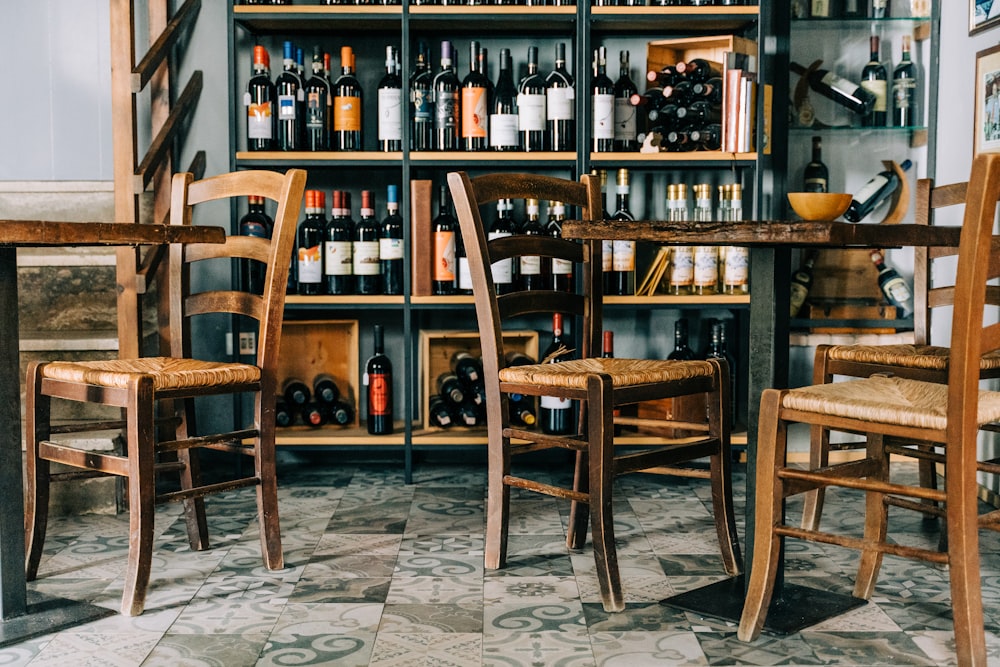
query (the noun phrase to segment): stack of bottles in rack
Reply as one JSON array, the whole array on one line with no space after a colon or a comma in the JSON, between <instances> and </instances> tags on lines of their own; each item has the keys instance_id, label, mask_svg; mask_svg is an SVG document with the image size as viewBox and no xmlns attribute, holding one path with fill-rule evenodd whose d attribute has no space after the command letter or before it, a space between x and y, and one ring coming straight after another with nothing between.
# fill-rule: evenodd
<instances>
[{"instance_id":1,"label":"stack of bottles in rack","mask_svg":"<svg viewBox=\"0 0 1000 667\"><path fill-rule=\"evenodd\" d=\"M648 87L645 93L632 93L630 100L636 111L639 141L645 150L680 152L699 150L719 150L722 142L722 126L723 82L721 65L702 58L696 58L647 72Z\"/></svg>"},{"instance_id":2,"label":"stack of bottles in rack","mask_svg":"<svg viewBox=\"0 0 1000 667\"><path fill-rule=\"evenodd\" d=\"M327 424L345 426L353 424L355 417L354 407L341 392L335 378L327 373L319 373L312 379L312 388L304 381L296 377L286 378L281 387L281 393L276 399L276 426L287 427L299 422L317 428Z\"/></svg>"},{"instance_id":3,"label":"stack of bottles in rack","mask_svg":"<svg viewBox=\"0 0 1000 667\"><path fill-rule=\"evenodd\" d=\"M401 295L403 291L403 221L399 214L398 187L390 184L387 188L386 216L381 222L375 217L375 193L369 189L361 192L360 218L355 222L352 217L351 196L347 191L333 190L331 217L326 219L325 192L318 190L306 190L305 216L298 228L295 259L289 279L289 291L304 295Z\"/></svg>"},{"instance_id":4,"label":"stack of bottles in rack","mask_svg":"<svg viewBox=\"0 0 1000 667\"><path fill-rule=\"evenodd\" d=\"M430 395L428 399L428 416L431 424L443 428L455 426L473 427L484 423L486 415L486 398L482 362L468 350L460 349L451 354L449 369L439 374L434 381L435 394Z\"/></svg>"}]
</instances>

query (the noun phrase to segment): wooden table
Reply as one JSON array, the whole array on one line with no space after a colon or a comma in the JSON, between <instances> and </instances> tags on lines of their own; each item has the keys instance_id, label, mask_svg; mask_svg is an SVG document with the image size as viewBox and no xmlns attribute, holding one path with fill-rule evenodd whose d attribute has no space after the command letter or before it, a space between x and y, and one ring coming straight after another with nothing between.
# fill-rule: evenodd
<instances>
[{"instance_id":1,"label":"wooden table","mask_svg":"<svg viewBox=\"0 0 1000 667\"><path fill-rule=\"evenodd\" d=\"M0 220L0 316L6 324L0 325L0 466L0 570L0 647L114 613L110 610L67 600L37 599L28 604L25 571L24 512L20 396L19 335L16 259L16 247L67 246L118 246L205 242L223 243L226 231L219 227L152 225L109 223Z\"/></svg>"},{"instance_id":2,"label":"wooden table","mask_svg":"<svg viewBox=\"0 0 1000 667\"><path fill-rule=\"evenodd\" d=\"M744 572L748 572L753 556L755 501L757 427L760 395L768 387L786 388L788 384L790 253L794 247L881 248L916 246L959 246L960 228L907 224L889 225L859 224L831 221L758 221L724 222L616 221L565 221L561 230L565 238L640 240L672 245L738 245L751 247L751 289L748 352L748 430L745 527ZM784 583L780 571L773 600L764 629L783 634L795 632L865 602L853 597ZM665 603L685 609L738 622L742 612L745 580L742 576L669 598Z\"/></svg>"}]
</instances>

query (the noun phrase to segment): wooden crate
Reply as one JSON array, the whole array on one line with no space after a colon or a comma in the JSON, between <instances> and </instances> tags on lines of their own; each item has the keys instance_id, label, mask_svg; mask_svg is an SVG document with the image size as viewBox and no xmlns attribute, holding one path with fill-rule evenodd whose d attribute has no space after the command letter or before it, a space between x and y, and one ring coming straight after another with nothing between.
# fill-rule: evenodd
<instances>
[{"instance_id":1,"label":"wooden crate","mask_svg":"<svg viewBox=\"0 0 1000 667\"><path fill-rule=\"evenodd\" d=\"M824 325L810 326L810 333L855 333L860 332L876 334L896 333L894 322L897 316L897 310L895 306L883 303L856 303L812 300L804 305L802 316L812 320L885 320L885 326L855 326L848 324L841 326L828 326Z\"/></svg>"},{"instance_id":2,"label":"wooden crate","mask_svg":"<svg viewBox=\"0 0 1000 667\"><path fill-rule=\"evenodd\" d=\"M453 354L457 351L463 350L477 357L481 355L480 337L478 332L462 331L422 330L420 334L420 354L419 358L422 387L421 400L421 417L424 429L435 428L430 422L428 407L430 396L436 393L435 381L440 374L450 369L450 361ZM534 331L512 331L503 333L506 350L519 351L537 360L539 352L538 345L538 333Z\"/></svg>"},{"instance_id":3,"label":"wooden crate","mask_svg":"<svg viewBox=\"0 0 1000 667\"><path fill-rule=\"evenodd\" d=\"M647 70L660 71L663 67L696 58L701 58L720 64L724 63L726 52L733 52L756 56L757 46L755 41L733 35L693 37L656 40L647 43Z\"/></svg>"},{"instance_id":4,"label":"wooden crate","mask_svg":"<svg viewBox=\"0 0 1000 667\"><path fill-rule=\"evenodd\" d=\"M813 271L813 283L809 293L809 301L846 300L868 300L875 304L884 301L878 284L878 274L871 260L871 250L863 249L823 249L818 252Z\"/></svg>"},{"instance_id":5,"label":"wooden crate","mask_svg":"<svg viewBox=\"0 0 1000 667\"><path fill-rule=\"evenodd\" d=\"M334 377L342 398L355 408L354 426L358 426L359 368L358 320L311 320L307 321L285 320L283 327L278 366L278 382L279 388L286 379L292 377L301 379L311 387L314 376L325 372Z\"/></svg>"}]
</instances>

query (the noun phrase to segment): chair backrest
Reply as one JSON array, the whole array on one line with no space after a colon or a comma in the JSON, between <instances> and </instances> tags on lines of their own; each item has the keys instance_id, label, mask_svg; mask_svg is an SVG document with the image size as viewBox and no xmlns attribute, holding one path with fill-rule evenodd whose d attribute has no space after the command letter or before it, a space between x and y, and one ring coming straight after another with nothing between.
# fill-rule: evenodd
<instances>
[{"instance_id":1,"label":"chair backrest","mask_svg":"<svg viewBox=\"0 0 1000 667\"><path fill-rule=\"evenodd\" d=\"M185 357L190 355L189 327L192 316L209 313L229 313L253 318L258 322L256 363L262 370L262 391L274 386L288 272L294 243L295 232L306 181L306 171L291 168L286 174L268 171L243 171L224 174L196 181L190 173L177 173L172 182L170 224L190 224L193 206L204 202L235 197L262 196L277 203L271 239L237 235L229 236L224 244L206 244L174 245L170 250L167 286L168 291L166 313L170 356ZM219 259L252 260L264 263L266 267L263 291L260 295L233 289L192 292L188 269L194 261Z\"/></svg>"},{"instance_id":2,"label":"chair backrest","mask_svg":"<svg viewBox=\"0 0 1000 667\"><path fill-rule=\"evenodd\" d=\"M488 241L487 230L480 213L480 207L505 198L518 199L528 198L562 202L568 206L577 206L582 220L602 211L600 184L596 177L583 175L580 183L548 176L528 174L490 174L471 178L464 172L448 173L448 180L463 238L471 275L480 334L488 400L498 401L497 372L505 365L502 322L514 316L535 313L560 313L577 316L582 323L580 330L572 332L581 358L600 354L602 286L601 249L600 241L575 242L547 236L514 235ZM490 267L494 262L521 256L538 256L572 261L579 291L569 293L552 290L520 291L497 296Z\"/></svg>"}]
</instances>

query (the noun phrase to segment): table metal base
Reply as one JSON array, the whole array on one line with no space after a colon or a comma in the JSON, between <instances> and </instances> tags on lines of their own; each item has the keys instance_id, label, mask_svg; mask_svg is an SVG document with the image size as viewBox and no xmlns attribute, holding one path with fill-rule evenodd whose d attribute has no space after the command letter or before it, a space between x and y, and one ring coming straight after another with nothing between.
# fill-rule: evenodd
<instances>
[{"instance_id":1,"label":"table metal base","mask_svg":"<svg viewBox=\"0 0 1000 667\"><path fill-rule=\"evenodd\" d=\"M28 591L26 614L0 621L0 647L4 647L116 614L116 610L97 606L87 603L71 600L46 596L33 591Z\"/></svg>"},{"instance_id":2,"label":"table metal base","mask_svg":"<svg viewBox=\"0 0 1000 667\"><path fill-rule=\"evenodd\" d=\"M789 635L867 603L867 601L847 594L838 593L792 584L785 581L780 592L775 591L763 628L766 632L782 635ZM744 577L741 575L674 596L661 601L665 605L700 614L739 623L745 600Z\"/></svg>"}]
</instances>

